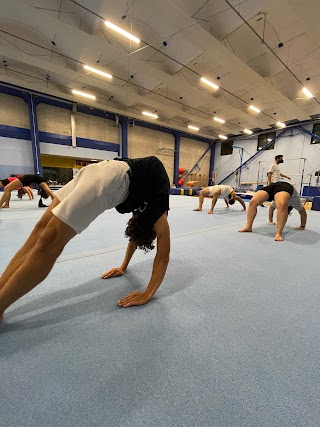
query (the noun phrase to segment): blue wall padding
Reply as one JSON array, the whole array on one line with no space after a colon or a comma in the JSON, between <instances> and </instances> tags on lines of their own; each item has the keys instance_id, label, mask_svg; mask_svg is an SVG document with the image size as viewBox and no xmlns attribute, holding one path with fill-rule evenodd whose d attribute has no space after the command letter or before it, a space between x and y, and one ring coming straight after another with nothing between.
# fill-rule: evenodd
<instances>
[{"instance_id":1,"label":"blue wall padding","mask_svg":"<svg viewBox=\"0 0 320 427\"><path fill-rule=\"evenodd\" d=\"M236 193L237 195L238 196L242 198L243 199L247 200L251 200L253 196L252 194L242 193Z\"/></svg>"},{"instance_id":2,"label":"blue wall padding","mask_svg":"<svg viewBox=\"0 0 320 427\"><path fill-rule=\"evenodd\" d=\"M320 211L320 198L318 195L317 197L313 197L312 206L312 208L311 209L316 211Z\"/></svg>"},{"instance_id":3,"label":"blue wall padding","mask_svg":"<svg viewBox=\"0 0 320 427\"><path fill-rule=\"evenodd\" d=\"M320 196L320 187L312 186L304 186L303 189L302 196L304 197L308 197Z\"/></svg>"},{"instance_id":4,"label":"blue wall padding","mask_svg":"<svg viewBox=\"0 0 320 427\"><path fill-rule=\"evenodd\" d=\"M171 188L170 191L170 195L181 195L196 196L198 195L198 191L202 189L200 188L192 187L188 187L186 188Z\"/></svg>"}]
</instances>

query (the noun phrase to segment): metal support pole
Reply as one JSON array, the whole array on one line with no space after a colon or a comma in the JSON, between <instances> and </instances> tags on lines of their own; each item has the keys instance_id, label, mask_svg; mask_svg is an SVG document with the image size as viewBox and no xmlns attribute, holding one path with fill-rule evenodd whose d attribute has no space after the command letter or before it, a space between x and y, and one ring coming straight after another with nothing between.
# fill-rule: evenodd
<instances>
[{"instance_id":1,"label":"metal support pole","mask_svg":"<svg viewBox=\"0 0 320 427\"><path fill-rule=\"evenodd\" d=\"M128 118L126 117L121 116L119 117L120 131L120 140L121 138L120 145L119 156L122 158L127 158L128 156Z\"/></svg>"},{"instance_id":2,"label":"metal support pole","mask_svg":"<svg viewBox=\"0 0 320 427\"><path fill-rule=\"evenodd\" d=\"M215 151L215 143L212 143L211 147L210 158L209 171L208 184L209 186L214 185L212 176L213 174L214 169Z\"/></svg>"},{"instance_id":3,"label":"metal support pole","mask_svg":"<svg viewBox=\"0 0 320 427\"><path fill-rule=\"evenodd\" d=\"M76 122L75 118L76 110L76 105L75 102L72 106L71 119L71 129L72 143L72 147L76 148L77 145L76 140Z\"/></svg>"},{"instance_id":4,"label":"metal support pole","mask_svg":"<svg viewBox=\"0 0 320 427\"><path fill-rule=\"evenodd\" d=\"M300 189L300 193L299 193L301 197L303 184L304 174L305 166L306 158L302 159L304 160L302 173L301 180Z\"/></svg>"},{"instance_id":5,"label":"metal support pole","mask_svg":"<svg viewBox=\"0 0 320 427\"><path fill-rule=\"evenodd\" d=\"M31 140L34 165L34 170L35 174L43 175L43 173L41 164L40 153L39 133L38 129L37 114L36 108L35 95L31 94L28 94L28 106L30 125Z\"/></svg>"},{"instance_id":6,"label":"metal support pole","mask_svg":"<svg viewBox=\"0 0 320 427\"><path fill-rule=\"evenodd\" d=\"M316 140L320 141L320 136L308 130L301 126L297 126L297 129L304 133L305 133L315 138Z\"/></svg>"},{"instance_id":7,"label":"metal support pole","mask_svg":"<svg viewBox=\"0 0 320 427\"><path fill-rule=\"evenodd\" d=\"M178 186L179 176L179 172L180 152L180 147L181 135L179 132L175 132L174 135L174 164L173 179L173 183L174 183L177 188Z\"/></svg>"}]
</instances>

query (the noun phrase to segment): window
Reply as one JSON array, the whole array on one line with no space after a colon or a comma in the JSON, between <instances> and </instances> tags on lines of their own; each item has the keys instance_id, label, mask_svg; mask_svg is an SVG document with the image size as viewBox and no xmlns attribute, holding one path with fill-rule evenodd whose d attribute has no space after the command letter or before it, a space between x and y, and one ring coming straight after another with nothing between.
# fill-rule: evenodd
<instances>
[{"instance_id":1,"label":"window","mask_svg":"<svg viewBox=\"0 0 320 427\"><path fill-rule=\"evenodd\" d=\"M264 133L259 135L258 140L257 151L264 147L265 145L269 144L271 140L273 140L276 136L276 132L270 132L268 133ZM273 142L266 150L273 150L274 148L274 142Z\"/></svg>"},{"instance_id":2,"label":"window","mask_svg":"<svg viewBox=\"0 0 320 427\"><path fill-rule=\"evenodd\" d=\"M313 133L319 136L320 139L320 123L316 123L313 126L313 128L312 133ZM311 144L319 144L320 142L320 140L315 139L317 138L312 137L311 140Z\"/></svg>"},{"instance_id":3,"label":"window","mask_svg":"<svg viewBox=\"0 0 320 427\"><path fill-rule=\"evenodd\" d=\"M233 154L233 140L231 140L227 141L221 142L221 155L228 155Z\"/></svg>"}]
</instances>

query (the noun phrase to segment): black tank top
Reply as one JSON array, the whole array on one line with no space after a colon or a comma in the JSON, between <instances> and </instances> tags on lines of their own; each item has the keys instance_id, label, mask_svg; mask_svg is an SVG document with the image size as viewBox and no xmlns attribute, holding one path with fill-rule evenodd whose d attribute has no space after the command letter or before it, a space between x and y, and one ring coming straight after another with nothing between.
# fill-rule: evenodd
<instances>
[{"instance_id":1,"label":"black tank top","mask_svg":"<svg viewBox=\"0 0 320 427\"><path fill-rule=\"evenodd\" d=\"M146 225L153 227L155 223L165 212L169 210L169 203L170 181L162 162L155 156L133 159L126 158L114 160L126 162L130 168L130 177L129 194L125 201L115 208L120 213L134 212L139 215Z\"/></svg>"}]
</instances>

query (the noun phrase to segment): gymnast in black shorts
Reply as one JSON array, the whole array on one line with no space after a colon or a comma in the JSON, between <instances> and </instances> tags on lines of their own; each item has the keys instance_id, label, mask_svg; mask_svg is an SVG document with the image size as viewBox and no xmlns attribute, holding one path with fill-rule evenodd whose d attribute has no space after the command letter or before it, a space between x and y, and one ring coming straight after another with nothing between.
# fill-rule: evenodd
<instances>
[{"instance_id":1,"label":"gymnast in black shorts","mask_svg":"<svg viewBox=\"0 0 320 427\"><path fill-rule=\"evenodd\" d=\"M250 202L247 215L247 223L245 227L238 231L243 232L252 232L252 226L257 213L257 207L266 201L274 201L277 209L277 229L274 241L283 241L282 232L287 220L288 216L288 207L290 199L294 189L292 185L286 182L275 182L277 183L272 183L258 191L253 197Z\"/></svg>"},{"instance_id":2,"label":"gymnast in black shorts","mask_svg":"<svg viewBox=\"0 0 320 427\"><path fill-rule=\"evenodd\" d=\"M39 175L26 174L10 182L4 187L4 191L2 196L0 200L0 209L3 207L9 207L9 203L11 196L12 191L23 187L27 187L31 184L38 184L43 193L42 197L46 198L50 196L53 201L53 193L50 189L45 178Z\"/></svg>"}]
</instances>

